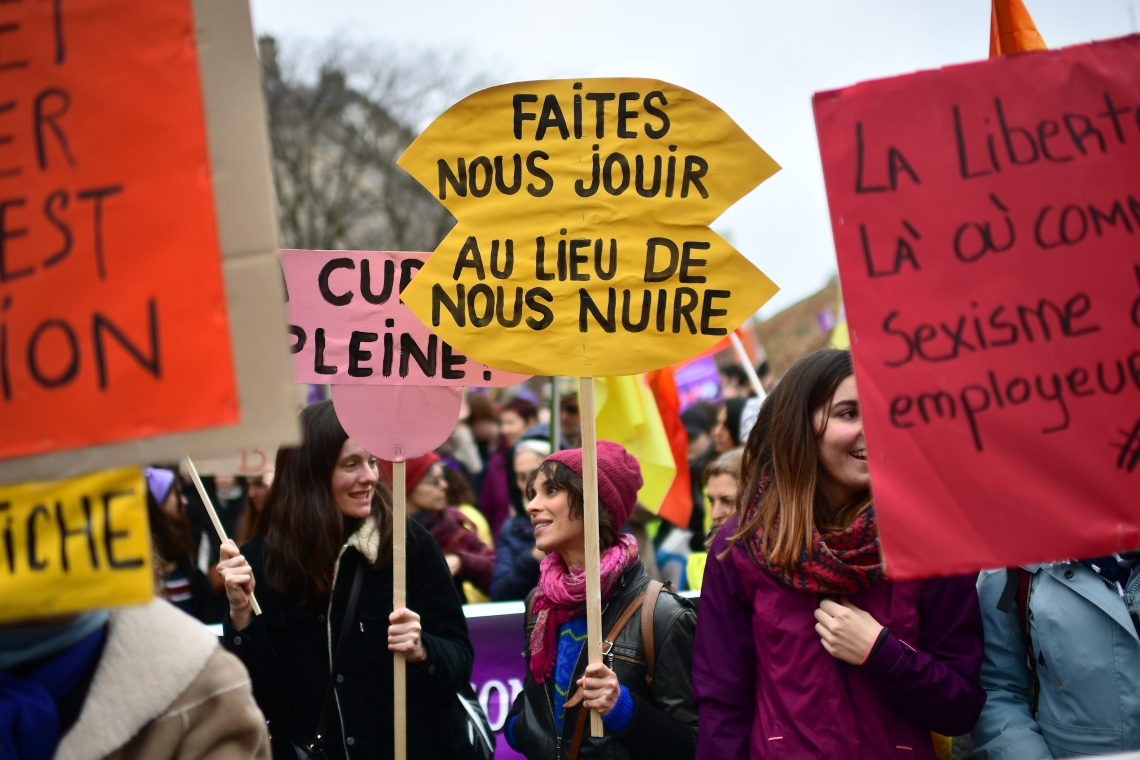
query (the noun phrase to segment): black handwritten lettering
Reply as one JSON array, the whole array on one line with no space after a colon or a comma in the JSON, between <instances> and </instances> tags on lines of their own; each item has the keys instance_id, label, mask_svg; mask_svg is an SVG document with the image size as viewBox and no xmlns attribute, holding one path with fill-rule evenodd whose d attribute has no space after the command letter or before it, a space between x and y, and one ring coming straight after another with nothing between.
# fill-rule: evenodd
<instances>
[{"instance_id":1,"label":"black handwritten lettering","mask_svg":"<svg viewBox=\"0 0 1140 760\"><path fill-rule=\"evenodd\" d=\"M124 332L107 317L97 311L93 316L93 334L99 390L106 390L108 386L108 356L104 335L110 336L122 348L145 370L158 381L162 377L157 303L153 297L147 300L147 325L149 344L149 356L126 336Z\"/></svg>"},{"instance_id":2,"label":"black handwritten lettering","mask_svg":"<svg viewBox=\"0 0 1140 760\"><path fill-rule=\"evenodd\" d=\"M116 541L129 537L129 531L115 531L112 524L112 502L116 499L135 495L133 489L125 491L114 491L103 494L102 498L104 510L104 530L103 534L105 551L109 567L114 570L135 568L144 566L144 560L139 557L120 559L116 558L114 547Z\"/></svg>"},{"instance_id":3,"label":"black handwritten lettering","mask_svg":"<svg viewBox=\"0 0 1140 760\"><path fill-rule=\"evenodd\" d=\"M125 188L121 185L112 185L79 190L76 194L77 201L93 200L94 248L97 272L100 279L105 281L106 273L103 234L103 217L104 199L121 193Z\"/></svg>"}]
</instances>

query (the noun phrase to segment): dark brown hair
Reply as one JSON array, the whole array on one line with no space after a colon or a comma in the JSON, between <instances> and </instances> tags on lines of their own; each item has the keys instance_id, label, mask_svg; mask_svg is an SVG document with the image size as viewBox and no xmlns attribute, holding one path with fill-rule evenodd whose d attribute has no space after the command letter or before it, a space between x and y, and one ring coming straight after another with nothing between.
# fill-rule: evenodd
<instances>
[{"instance_id":1,"label":"dark brown hair","mask_svg":"<svg viewBox=\"0 0 1140 760\"><path fill-rule=\"evenodd\" d=\"M179 560L189 556L191 543L191 531L181 501L180 482L176 475L167 494L168 499L173 493L178 500L178 514L174 516L167 514L148 488L147 495L148 516L155 553L163 564L176 564Z\"/></svg>"},{"instance_id":2,"label":"dark brown hair","mask_svg":"<svg viewBox=\"0 0 1140 760\"><path fill-rule=\"evenodd\" d=\"M475 506L477 498L467 478L460 472L449 467L445 464L441 463L445 485L445 498L446 504L454 506L469 505Z\"/></svg>"},{"instance_id":3,"label":"dark brown hair","mask_svg":"<svg viewBox=\"0 0 1140 760\"><path fill-rule=\"evenodd\" d=\"M364 522L346 517L336 508L331 491L331 481L343 444L348 438L337 417L331 401L327 400L308 406L299 416L304 440L299 447L281 447L277 453L274 480L259 518L259 532L264 534L264 570L269 584L292 601L304 604L332 592L327 572L333 568L344 542ZM391 534L392 512L390 492L381 478L373 495L369 519L376 520L380 528L381 546L376 567L391 560Z\"/></svg>"},{"instance_id":4,"label":"dark brown hair","mask_svg":"<svg viewBox=\"0 0 1140 760\"><path fill-rule=\"evenodd\" d=\"M546 460L528 478L526 493L527 500L533 500L536 496L534 485L538 475L543 474L549 482L567 492L570 518L581 520L584 514L583 479L561 462ZM618 529L611 514L599 500L599 539L600 549L602 553L618 543Z\"/></svg>"},{"instance_id":5,"label":"dark brown hair","mask_svg":"<svg viewBox=\"0 0 1140 760\"><path fill-rule=\"evenodd\" d=\"M764 558L768 563L785 567L792 565L809 544L814 527L825 533L841 529L872 504L869 491L831 515L824 505L818 484L822 468L818 450L818 440L824 432L815 428L815 413L826 406L825 423L830 414L830 403L839 385L853 373L850 351L835 349L821 349L804 356L792 366L762 405L745 447L741 473L749 480L736 509L743 521L729 541L729 551L738 541L750 539L762 526ZM749 516L748 510L762 482L766 484L759 508Z\"/></svg>"},{"instance_id":6,"label":"dark brown hair","mask_svg":"<svg viewBox=\"0 0 1140 760\"><path fill-rule=\"evenodd\" d=\"M478 392L469 392L466 398L469 411L469 415L467 419L468 424L472 427L475 423L486 421L497 422L498 418L495 409L494 404L486 394Z\"/></svg>"}]
</instances>

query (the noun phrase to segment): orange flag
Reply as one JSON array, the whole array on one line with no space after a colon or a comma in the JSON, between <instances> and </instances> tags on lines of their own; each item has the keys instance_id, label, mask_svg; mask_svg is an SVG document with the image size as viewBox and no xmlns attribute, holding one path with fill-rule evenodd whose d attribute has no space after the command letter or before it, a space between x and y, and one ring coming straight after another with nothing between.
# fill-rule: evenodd
<instances>
[{"instance_id":1,"label":"orange flag","mask_svg":"<svg viewBox=\"0 0 1140 760\"><path fill-rule=\"evenodd\" d=\"M1047 46L1037 29L1032 18L1021 0L992 0L991 23L989 57L993 58L1001 55L1047 49Z\"/></svg>"},{"instance_id":2,"label":"orange flag","mask_svg":"<svg viewBox=\"0 0 1140 760\"><path fill-rule=\"evenodd\" d=\"M673 372L670 367L645 373L646 381L653 394L675 462L676 472L674 479L658 511L659 516L682 528L688 528L693 508L691 479L688 463L688 436L680 418L681 404Z\"/></svg>"}]
</instances>

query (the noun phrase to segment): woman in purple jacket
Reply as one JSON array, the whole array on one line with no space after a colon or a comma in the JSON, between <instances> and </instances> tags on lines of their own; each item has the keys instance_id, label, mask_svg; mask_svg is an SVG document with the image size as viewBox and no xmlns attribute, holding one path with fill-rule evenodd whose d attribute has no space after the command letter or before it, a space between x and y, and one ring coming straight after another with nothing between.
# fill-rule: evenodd
<instances>
[{"instance_id":1,"label":"woman in purple jacket","mask_svg":"<svg viewBox=\"0 0 1140 760\"><path fill-rule=\"evenodd\" d=\"M972 730L986 697L978 679L984 650L982 625L973 576L892 583L884 577L858 396L849 352L830 349L814 352L795 364L765 402L745 448L743 472L749 480L740 516L730 520L713 540L703 582L694 654L693 689L699 712L698 758L835 758L871 760L894 758L936 759L930 734L959 735Z\"/></svg>"}]
</instances>

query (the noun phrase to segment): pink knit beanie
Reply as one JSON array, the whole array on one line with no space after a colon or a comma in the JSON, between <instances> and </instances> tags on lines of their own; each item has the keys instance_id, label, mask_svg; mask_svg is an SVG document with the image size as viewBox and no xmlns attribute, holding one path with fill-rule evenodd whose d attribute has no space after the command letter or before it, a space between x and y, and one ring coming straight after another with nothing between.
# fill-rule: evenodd
<instances>
[{"instance_id":1,"label":"pink knit beanie","mask_svg":"<svg viewBox=\"0 0 1140 760\"><path fill-rule=\"evenodd\" d=\"M630 454L619 444L610 441L598 440L597 445L598 475L598 491L601 504L613 516L615 525L619 528L627 522L632 514L637 500L637 493L643 484L640 465L635 457ZM548 457L546 461L554 461L565 465L581 478L583 471L583 451L579 448L559 451Z\"/></svg>"}]
</instances>

